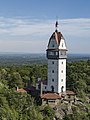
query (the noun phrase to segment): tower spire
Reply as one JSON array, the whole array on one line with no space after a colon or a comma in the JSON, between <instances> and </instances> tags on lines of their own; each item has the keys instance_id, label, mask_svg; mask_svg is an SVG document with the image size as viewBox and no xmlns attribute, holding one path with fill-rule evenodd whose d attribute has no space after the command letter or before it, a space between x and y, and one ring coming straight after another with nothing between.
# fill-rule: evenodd
<instances>
[{"instance_id":1,"label":"tower spire","mask_svg":"<svg viewBox=\"0 0 90 120\"><path fill-rule=\"evenodd\" d=\"M58 25L59 25L57 20L56 19L55 28L56 33L58 30Z\"/></svg>"}]
</instances>

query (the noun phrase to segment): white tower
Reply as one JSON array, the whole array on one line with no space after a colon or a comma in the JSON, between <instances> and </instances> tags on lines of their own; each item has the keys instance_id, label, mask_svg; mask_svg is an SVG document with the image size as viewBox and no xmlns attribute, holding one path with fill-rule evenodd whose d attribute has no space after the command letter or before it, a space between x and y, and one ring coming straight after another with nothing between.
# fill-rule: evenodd
<instances>
[{"instance_id":1,"label":"white tower","mask_svg":"<svg viewBox=\"0 0 90 120\"><path fill-rule=\"evenodd\" d=\"M67 57L66 52L67 50L65 40L62 34L60 33L62 32L58 32L57 27L58 29L58 23L57 20L55 26L56 30L55 31L51 36L49 40L47 52L48 64L48 89L47 87L48 91L59 93L65 92L66 90L66 59Z\"/></svg>"}]
</instances>

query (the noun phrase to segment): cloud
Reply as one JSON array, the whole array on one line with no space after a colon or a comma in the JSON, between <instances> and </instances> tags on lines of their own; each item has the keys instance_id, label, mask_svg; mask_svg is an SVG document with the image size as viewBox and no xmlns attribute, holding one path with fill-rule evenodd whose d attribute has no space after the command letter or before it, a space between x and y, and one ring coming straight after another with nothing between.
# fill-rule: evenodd
<instances>
[{"instance_id":1,"label":"cloud","mask_svg":"<svg viewBox=\"0 0 90 120\"><path fill-rule=\"evenodd\" d=\"M8 18L0 17L0 34L7 33L5 34L22 36L29 35L47 35L53 31L54 31L54 26L55 20L41 20L26 18L27 19L23 18ZM90 19L88 18L80 18L76 19L66 19L58 20L60 25L60 30L64 32L65 34L73 36L81 36L81 34L88 35L90 32Z\"/></svg>"},{"instance_id":2,"label":"cloud","mask_svg":"<svg viewBox=\"0 0 90 120\"><path fill-rule=\"evenodd\" d=\"M50 26L49 22L45 21L37 20L33 19L35 20L29 19L22 19L18 18L20 19L16 18L5 18L1 17L0 20L0 34L5 33L11 35L23 35L21 36L25 35L40 34L38 33L43 34L44 32L44 34L48 32L49 30L47 29L51 27Z\"/></svg>"},{"instance_id":3,"label":"cloud","mask_svg":"<svg viewBox=\"0 0 90 120\"><path fill-rule=\"evenodd\" d=\"M23 18L10 18L0 17L0 51L20 51L21 53L21 51L25 52L23 51L29 52L27 51L37 52L41 52L39 51L45 52L45 51L49 37L50 37L53 31L55 31L55 20L47 20L49 19L41 20L37 19ZM67 42L69 47L67 48L69 48L71 52L89 52L90 50L88 49L87 48L90 43L90 18L79 18L75 19L64 19L58 20L59 22L59 29L62 33L66 39ZM81 48L78 47L77 44L81 46ZM85 49L85 45L86 47L86 51L82 49ZM77 50L75 47L76 45L77 47ZM86 42L87 40L87 44Z\"/></svg>"},{"instance_id":4,"label":"cloud","mask_svg":"<svg viewBox=\"0 0 90 120\"><path fill-rule=\"evenodd\" d=\"M62 26L62 31L66 32L64 33L71 36L73 36L79 37L84 36L84 37L89 36L90 37L89 35L90 31L90 19L88 18L81 18L77 19L71 19L61 20Z\"/></svg>"}]
</instances>

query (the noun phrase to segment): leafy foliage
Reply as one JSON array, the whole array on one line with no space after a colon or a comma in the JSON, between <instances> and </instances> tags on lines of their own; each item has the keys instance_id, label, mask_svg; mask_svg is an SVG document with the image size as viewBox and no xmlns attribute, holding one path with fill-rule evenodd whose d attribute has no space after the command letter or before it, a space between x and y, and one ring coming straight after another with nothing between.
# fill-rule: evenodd
<instances>
[{"instance_id":1,"label":"leafy foliage","mask_svg":"<svg viewBox=\"0 0 90 120\"><path fill-rule=\"evenodd\" d=\"M84 95L85 97L87 93L88 94L90 83L90 65L89 61L90 60L86 61L72 62L67 64L67 87L72 89L72 90L76 91L77 95L83 99Z\"/></svg>"},{"instance_id":2,"label":"leafy foliage","mask_svg":"<svg viewBox=\"0 0 90 120\"><path fill-rule=\"evenodd\" d=\"M17 85L19 88L28 87L31 85L35 86L36 84L37 78L41 78L43 80L47 79L47 65L37 64L38 65L33 64L35 65L31 65L25 66L26 65L20 66L6 66L0 67L0 120L41 120L49 120L53 118L55 113L54 113L53 109L52 109L48 106L44 108L44 112L45 114L43 115L39 108L40 107L35 104L35 102L34 98L32 98L30 94L22 93L17 93L16 90ZM74 107L72 108L73 112L73 114L65 115L64 120L81 120L83 119L88 120L90 119L90 115L89 112L90 106L86 103L87 99L87 97L90 98L90 93L89 95L90 89L90 62L89 60L87 61L83 61L73 62L67 63L67 87L72 90L74 90L77 94L77 95L86 106L88 108L87 112L82 110L80 106Z\"/></svg>"},{"instance_id":3,"label":"leafy foliage","mask_svg":"<svg viewBox=\"0 0 90 120\"><path fill-rule=\"evenodd\" d=\"M54 111L51 107L47 106L44 108L44 111L47 118L47 116L50 117L52 120L54 116Z\"/></svg>"},{"instance_id":4,"label":"leafy foliage","mask_svg":"<svg viewBox=\"0 0 90 120\"><path fill-rule=\"evenodd\" d=\"M31 97L30 94L24 93L17 93L16 90L17 85L20 88L29 86L27 85L28 81L32 81L30 83L35 86L37 77L45 78L46 71L47 67L46 65L34 65L32 66L13 66L13 69L10 65L10 67L1 67L0 70L0 120L24 120L42 120L43 118L42 114L41 113L37 107L35 103L34 98Z\"/></svg>"}]
</instances>

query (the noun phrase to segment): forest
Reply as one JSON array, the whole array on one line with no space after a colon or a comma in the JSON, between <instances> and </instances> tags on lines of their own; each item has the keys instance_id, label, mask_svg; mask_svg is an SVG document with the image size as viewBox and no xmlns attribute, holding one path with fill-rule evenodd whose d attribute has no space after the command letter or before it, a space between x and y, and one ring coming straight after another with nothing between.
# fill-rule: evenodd
<instances>
[{"instance_id":1,"label":"forest","mask_svg":"<svg viewBox=\"0 0 90 120\"><path fill-rule=\"evenodd\" d=\"M47 80L47 63L43 63L45 64L38 64L20 65L1 65L0 68L0 120L53 120L54 117L57 120L55 116L55 110L53 109L49 106L42 106L38 104L34 97L32 97L30 93L25 93L27 92L21 93L17 92L16 90L17 86L20 88L24 88L29 87L28 81L29 82L30 80L30 84L33 86L37 85L36 84L37 78L41 78L43 80ZM74 91L81 104L79 104L72 106L72 114L66 114L63 116L63 120L90 120L90 60L84 60L86 61L81 60L79 61L77 61L67 62L67 88ZM60 118L57 119L60 120Z\"/></svg>"}]
</instances>

